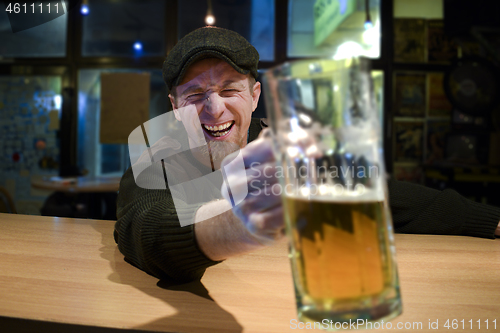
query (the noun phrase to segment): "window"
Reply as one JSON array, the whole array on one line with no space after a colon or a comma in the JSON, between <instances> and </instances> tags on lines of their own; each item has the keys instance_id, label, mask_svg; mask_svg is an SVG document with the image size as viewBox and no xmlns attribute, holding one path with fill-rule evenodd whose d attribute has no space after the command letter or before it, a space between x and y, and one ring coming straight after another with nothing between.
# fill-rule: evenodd
<instances>
[{"instance_id":1,"label":"window","mask_svg":"<svg viewBox=\"0 0 500 333\"><path fill-rule=\"evenodd\" d=\"M83 17L82 57L115 56L123 57L130 56L165 56L164 30L165 2L161 0L127 1L103 1L91 0L89 4L89 14Z\"/></svg>"},{"instance_id":2,"label":"window","mask_svg":"<svg viewBox=\"0 0 500 333\"><path fill-rule=\"evenodd\" d=\"M36 190L31 188L31 176L50 176L57 175L59 170L59 144L57 134L61 109L61 77L55 76L13 76L0 76L0 185L6 188L13 198L18 212L22 214L38 215L44 201L49 192Z\"/></svg>"},{"instance_id":3,"label":"window","mask_svg":"<svg viewBox=\"0 0 500 333\"><path fill-rule=\"evenodd\" d=\"M275 7L274 0L212 0L212 11L215 18L215 26L232 30L237 32L246 38L259 52L261 61L274 61L274 19ZM183 0L178 2L178 16L179 20L178 31L178 39L198 28L205 26L205 16L207 15L208 1L192 0Z\"/></svg>"},{"instance_id":4,"label":"window","mask_svg":"<svg viewBox=\"0 0 500 333\"><path fill-rule=\"evenodd\" d=\"M100 79L101 72L144 72L144 70L132 69L84 69L79 71L78 86L79 84L78 109L78 146L77 150L78 167L89 175L94 176L108 175L121 176L130 165L128 150L127 144L102 144L99 142L100 124L100 104L101 100ZM150 105L149 118L151 119L167 111L169 106L166 86L163 80L161 70L149 70L151 76L150 87Z\"/></svg>"},{"instance_id":5,"label":"window","mask_svg":"<svg viewBox=\"0 0 500 333\"><path fill-rule=\"evenodd\" d=\"M320 0L316 1L304 0L289 0L288 46L287 57L323 57L337 55L361 54L371 58L380 58L380 0L369 0L369 11L366 11L365 0ZM369 17L372 25L365 25Z\"/></svg>"},{"instance_id":6,"label":"window","mask_svg":"<svg viewBox=\"0 0 500 333\"><path fill-rule=\"evenodd\" d=\"M0 57L9 58L20 57L65 57L66 51L67 15L63 15L53 20L35 27L15 33L12 32L9 19L6 11L0 6L0 34Z\"/></svg>"}]
</instances>

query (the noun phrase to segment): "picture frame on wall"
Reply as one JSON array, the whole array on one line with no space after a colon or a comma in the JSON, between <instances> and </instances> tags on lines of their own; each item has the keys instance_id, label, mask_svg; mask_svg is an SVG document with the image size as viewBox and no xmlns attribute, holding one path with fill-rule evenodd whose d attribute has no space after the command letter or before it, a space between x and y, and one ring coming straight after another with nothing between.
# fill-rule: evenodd
<instances>
[{"instance_id":1,"label":"picture frame on wall","mask_svg":"<svg viewBox=\"0 0 500 333\"><path fill-rule=\"evenodd\" d=\"M423 159L424 145L424 124L423 120L419 121L394 121L394 141L395 139L394 148L394 158L395 162L416 162L421 163Z\"/></svg>"},{"instance_id":2,"label":"picture frame on wall","mask_svg":"<svg viewBox=\"0 0 500 333\"><path fill-rule=\"evenodd\" d=\"M446 35L444 31L444 21L441 19L432 19L427 21L427 28L426 32L427 40L427 63L438 63L447 64L451 62L457 55L458 50L457 43Z\"/></svg>"},{"instance_id":3,"label":"picture frame on wall","mask_svg":"<svg viewBox=\"0 0 500 333\"><path fill-rule=\"evenodd\" d=\"M427 82L426 73L396 72L394 78L394 117L424 117L426 112L426 86Z\"/></svg>"},{"instance_id":4,"label":"picture frame on wall","mask_svg":"<svg viewBox=\"0 0 500 333\"><path fill-rule=\"evenodd\" d=\"M416 19L400 18L398 19L394 19L394 61L404 63L422 63L426 61L426 20L422 19Z\"/></svg>"},{"instance_id":5,"label":"picture frame on wall","mask_svg":"<svg viewBox=\"0 0 500 333\"><path fill-rule=\"evenodd\" d=\"M427 116L432 117L445 117L450 118L453 107L451 103L446 95L444 88L444 73L436 72L431 72L427 74L428 100Z\"/></svg>"},{"instance_id":6,"label":"picture frame on wall","mask_svg":"<svg viewBox=\"0 0 500 333\"><path fill-rule=\"evenodd\" d=\"M435 164L443 162L445 158L445 151L446 139L451 130L451 124L449 120L444 120L428 119L426 129L426 150L424 164L430 165L431 164Z\"/></svg>"}]
</instances>

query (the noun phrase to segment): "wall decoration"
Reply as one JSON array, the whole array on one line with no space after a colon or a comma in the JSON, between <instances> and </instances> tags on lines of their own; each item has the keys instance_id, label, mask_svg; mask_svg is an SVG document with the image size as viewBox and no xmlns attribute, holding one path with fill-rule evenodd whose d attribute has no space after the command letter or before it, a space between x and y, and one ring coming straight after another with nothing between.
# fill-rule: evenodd
<instances>
[{"instance_id":1,"label":"wall decoration","mask_svg":"<svg viewBox=\"0 0 500 333\"><path fill-rule=\"evenodd\" d=\"M395 139L395 146L394 160L400 162L422 162L423 156L423 145L424 125L423 121L394 121Z\"/></svg>"},{"instance_id":2,"label":"wall decoration","mask_svg":"<svg viewBox=\"0 0 500 333\"><path fill-rule=\"evenodd\" d=\"M448 99L444 90L444 73L427 73L428 83L428 104L427 113L429 117L450 117L453 107Z\"/></svg>"},{"instance_id":3,"label":"wall decoration","mask_svg":"<svg viewBox=\"0 0 500 333\"><path fill-rule=\"evenodd\" d=\"M450 38L445 34L444 29L444 20L427 20L427 61L430 63L448 63L457 56L457 44Z\"/></svg>"},{"instance_id":4,"label":"wall decoration","mask_svg":"<svg viewBox=\"0 0 500 333\"><path fill-rule=\"evenodd\" d=\"M394 19L394 62L400 62L421 63L426 61L425 53L426 51L426 21L422 19Z\"/></svg>"},{"instance_id":5,"label":"wall decoration","mask_svg":"<svg viewBox=\"0 0 500 333\"><path fill-rule=\"evenodd\" d=\"M424 117L426 108L426 73L413 73L399 72L395 74L394 83L394 116L399 117Z\"/></svg>"},{"instance_id":6,"label":"wall decoration","mask_svg":"<svg viewBox=\"0 0 500 333\"><path fill-rule=\"evenodd\" d=\"M427 164L432 164L442 162L444 161L444 157L446 140L447 135L451 129L451 125L450 121L442 120L430 120L430 118L427 122L426 141L426 155L424 163Z\"/></svg>"}]
</instances>

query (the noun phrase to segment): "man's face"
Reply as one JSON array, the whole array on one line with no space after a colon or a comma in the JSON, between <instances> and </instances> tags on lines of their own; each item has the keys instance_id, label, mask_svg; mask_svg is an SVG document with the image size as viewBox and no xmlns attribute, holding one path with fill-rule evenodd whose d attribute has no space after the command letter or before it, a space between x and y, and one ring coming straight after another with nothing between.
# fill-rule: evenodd
<instances>
[{"instance_id":1,"label":"man's face","mask_svg":"<svg viewBox=\"0 0 500 333\"><path fill-rule=\"evenodd\" d=\"M247 143L247 132L250 125L252 112L256 109L260 93L260 83L256 82L250 89L249 76L238 73L232 66L220 59L211 58L196 62L189 67L180 85L176 87L176 98L169 96L174 107L174 112L183 112L175 109L195 104L204 133L207 142L212 141L221 141L235 144L242 149Z\"/></svg>"},{"instance_id":2,"label":"man's face","mask_svg":"<svg viewBox=\"0 0 500 333\"><path fill-rule=\"evenodd\" d=\"M202 163L214 169L218 169L223 158L233 152L245 146L247 142L247 132L250 125L252 112L256 109L260 93L260 83L256 82L250 87L249 75L240 74L230 65L221 59L211 58L196 62L189 67L180 85L176 87L176 97L169 95L177 119L181 120L179 113L183 112L182 107L195 105L207 145L191 150L194 156ZM185 122L183 126L189 126Z\"/></svg>"}]
</instances>

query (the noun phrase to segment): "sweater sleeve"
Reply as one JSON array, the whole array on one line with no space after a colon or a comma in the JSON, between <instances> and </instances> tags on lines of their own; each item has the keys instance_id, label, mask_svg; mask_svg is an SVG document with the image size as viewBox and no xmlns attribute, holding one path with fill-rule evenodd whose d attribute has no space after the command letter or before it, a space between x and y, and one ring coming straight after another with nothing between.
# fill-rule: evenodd
<instances>
[{"instance_id":1,"label":"sweater sleeve","mask_svg":"<svg viewBox=\"0 0 500 333\"><path fill-rule=\"evenodd\" d=\"M421 234L460 235L488 238L495 238L494 233L500 219L500 208L486 205L464 198L455 191L449 189L441 191L410 183L390 180L388 184L389 194L389 204L391 208L395 230L398 233Z\"/></svg>"},{"instance_id":2,"label":"sweater sleeve","mask_svg":"<svg viewBox=\"0 0 500 333\"><path fill-rule=\"evenodd\" d=\"M117 206L117 221L115 225L115 239L121 253L125 256L125 260L142 270L160 279L167 279L185 282L201 278L206 268L217 263L207 258L197 246L194 233L194 225L181 227L179 221L179 215L183 215L189 218L193 217L201 204L187 204L181 205L177 202L177 210L174 205L170 190L150 190L141 188L136 185L132 172L130 168L124 175L120 183Z\"/></svg>"},{"instance_id":3,"label":"sweater sleeve","mask_svg":"<svg viewBox=\"0 0 500 333\"><path fill-rule=\"evenodd\" d=\"M146 272L160 279L167 279L184 282L200 279L207 268L218 263L207 258L197 245L194 229L196 225L180 226L179 217L186 219L193 219L196 212L202 204L183 204L177 199L175 207L170 189L164 190L148 190L137 186L131 168L124 175L121 180L117 203L117 218L114 235L120 251L124 256L126 261ZM258 135L262 127L260 119L252 118L249 136L250 141L254 140ZM145 183L165 182L161 176L157 179L147 179ZM153 177L158 174L154 173L144 173ZM176 193L176 198L181 198L183 194ZM168 141L162 142L162 150L165 146Z\"/></svg>"}]
</instances>

